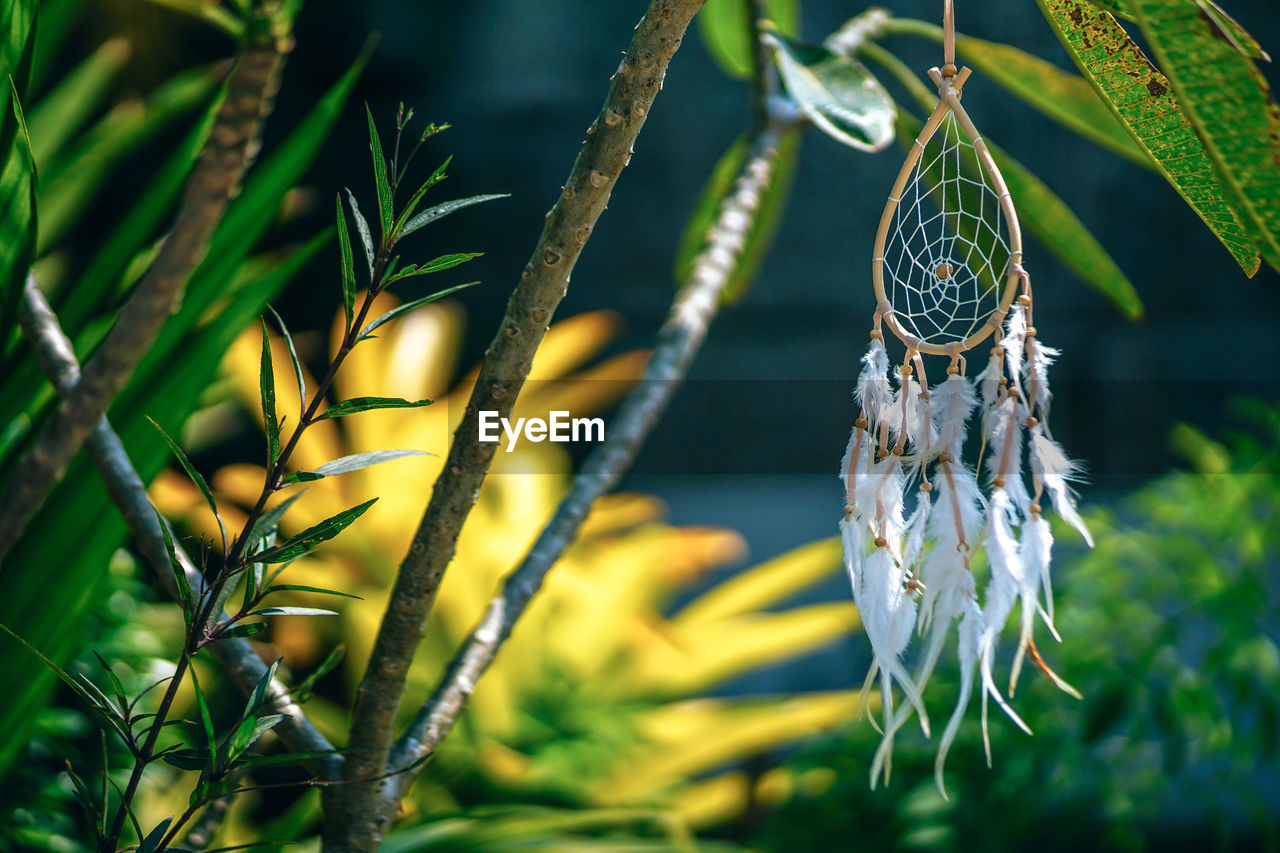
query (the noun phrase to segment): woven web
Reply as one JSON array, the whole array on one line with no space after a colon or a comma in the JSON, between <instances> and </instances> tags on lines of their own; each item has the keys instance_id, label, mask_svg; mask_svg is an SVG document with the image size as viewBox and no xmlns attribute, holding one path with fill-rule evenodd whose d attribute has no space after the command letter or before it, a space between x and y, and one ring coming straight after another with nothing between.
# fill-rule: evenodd
<instances>
[{"instance_id":1,"label":"woven web","mask_svg":"<svg viewBox=\"0 0 1280 853\"><path fill-rule=\"evenodd\" d=\"M895 211L884 255L883 269L886 294L903 329L926 343L941 345L962 341L979 329L997 309L1011 253L1004 238L1005 226L999 197L991 187L989 177L950 110L924 149Z\"/></svg>"}]
</instances>

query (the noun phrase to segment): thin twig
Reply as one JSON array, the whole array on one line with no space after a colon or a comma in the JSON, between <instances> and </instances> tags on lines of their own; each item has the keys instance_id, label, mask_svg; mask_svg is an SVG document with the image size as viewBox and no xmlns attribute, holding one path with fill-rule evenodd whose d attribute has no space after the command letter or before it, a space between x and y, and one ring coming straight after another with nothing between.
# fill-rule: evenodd
<instances>
[{"instance_id":1,"label":"thin twig","mask_svg":"<svg viewBox=\"0 0 1280 853\"><path fill-rule=\"evenodd\" d=\"M497 445L479 442L479 411L484 408L508 417L554 312L566 292L571 271L609 199L613 187L632 154L632 146L661 87L669 61L678 48L686 28L704 0L652 0L615 75L602 110L591 126L561 195L547 215L546 224L486 355L475 387L410 549L402 563L363 680L357 692L349 739L351 754L343 770L349 779L377 776L385 766L408 671L447 565L455 553L457 536L475 501ZM331 791L326 800L326 846L331 849L366 850L375 848L393 815L375 813L382 801L376 786L365 784Z\"/></svg>"},{"instance_id":2,"label":"thin twig","mask_svg":"<svg viewBox=\"0 0 1280 853\"><path fill-rule=\"evenodd\" d=\"M775 120L767 124L755 139L738 180L737 190L722 205L717 223L710 231L707 248L696 262L689 281L674 302L640 384L628 395L607 431L607 439L585 462L567 496L519 568L509 576L500 595L491 601L485 616L455 657L438 688L397 743L391 766L404 768L430 754L449 731L471 692L553 565L573 539L594 502L613 487L629 467L682 380L717 311L722 290L733 272L772 172L785 126ZM401 797L414 776L406 773L391 780Z\"/></svg>"},{"instance_id":3,"label":"thin twig","mask_svg":"<svg viewBox=\"0 0 1280 853\"><path fill-rule=\"evenodd\" d=\"M262 124L271 107L290 39L284 36L247 46L227 79L225 96L207 142L190 176L174 225L141 283L121 309L109 334L84 368L80 381L61 401L53 417L15 467L0 498L0 562L4 558L121 389L126 385L138 363L151 347L161 327L178 306L188 278L205 257L212 236L257 152Z\"/></svg>"},{"instance_id":4,"label":"thin twig","mask_svg":"<svg viewBox=\"0 0 1280 853\"><path fill-rule=\"evenodd\" d=\"M129 527L145 560L153 567L169 594L176 599L179 595L160 522L147 495L146 488L132 464L120 439L103 415L88 438L86 448L104 480L109 495ZM19 317L24 333L34 349L41 367L61 394L74 387L80 371L72 346L31 273L24 287ZM330 752L334 749L291 698L287 687L274 678L268 691L274 700L270 708L286 717L274 730L292 752ZM209 648L243 694L250 695L268 669L246 638L221 639ZM307 760L302 766L323 779L337 779L342 758L335 754ZM194 592L201 593L205 579L172 534L176 555Z\"/></svg>"}]
</instances>

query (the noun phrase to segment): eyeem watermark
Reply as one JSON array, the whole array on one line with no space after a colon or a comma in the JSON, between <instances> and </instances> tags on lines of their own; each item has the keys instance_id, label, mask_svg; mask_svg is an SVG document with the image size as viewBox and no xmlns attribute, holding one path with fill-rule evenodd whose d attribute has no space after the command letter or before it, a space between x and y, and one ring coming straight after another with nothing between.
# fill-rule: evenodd
<instances>
[{"instance_id":1,"label":"eyeem watermark","mask_svg":"<svg viewBox=\"0 0 1280 853\"><path fill-rule=\"evenodd\" d=\"M551 411L547 420L540 418L517 418L514 424L507 418L499 416L498 411L480 410L479 416L478 441L482 443L498 443L503 433L507 438L506 452L513 452L520 437L536 443L547 441L559 443L578 442L604 442L604 420L600 418L572 418L569 411Z\"/></svg>"}]
</instances>

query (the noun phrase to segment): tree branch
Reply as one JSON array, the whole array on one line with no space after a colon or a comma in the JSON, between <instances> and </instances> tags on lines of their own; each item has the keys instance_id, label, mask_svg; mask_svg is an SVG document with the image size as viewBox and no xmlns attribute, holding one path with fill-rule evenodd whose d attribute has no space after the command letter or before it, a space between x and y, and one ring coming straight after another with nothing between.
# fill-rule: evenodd
<instances>
[{"instance_id":1,"label":"tree branch","mask_svg":"<svg viewBox=\"0 0 1280 853\"><path fill-rule=\"evenodd\" d=\"M404 771L390 780L397 796L402 796L415 775L409 768L434 750L451 728L469 695L552 567L572 541L595 500L610 490L627 470L684 377L718 309L720 296L736 265L774 167L784 123L773 118L757 133L738 179L736 192L724 201L716 224L709 233L707 247L696 262L688 284L680 291L663 326L642 382L628 395L607 431L607 441L591 454L575 478L572 489L519 568L508 577L499 596L492 600L483 619L452 661L436 691L395 746L391 767Z\"/></svg>"},{"instance_id":2,"label":"tree branch","mask_svg":"<svg viewBox=\"0 0 1280 853\"><path fill-rule=\"evenodd\" d=\"M51 420L16 465L0 500L0 562L6 555L117 394L125 386L168 317L177 309L187 280L206 255L211 238L231 198L238 192L244 175L256 155L262 124L272 105L290 38L284 36L246 47L228 77L224 99L206 145L191 174L173 226L146 275L120 311L109 334L86 365L79 382L66 393Z\"/></svg>"},{"instance_id":3,"label":"tree branch","mask_svg":"<svg viewBox=\"0 0 1280 853\"><path fill-rule=\"evenodd\" d=\"M176 599L179 594L160 521L148 497L145 486L133 466L122 443L105 416L100 417L85 445L105 482L109 494L136 539L139 550L158 575L169 594ZM25 336L31 343L41 367L61 395L75 388L81 372L71 345L32 274L28 275L22 294L19 319ZM334 749L324 736L315 728L281 682L273 679L269 691L275 701L273 709L287 718L274 729L292 752L330 752ZM245 696L251 693L268 669L246 638L231 638L211 644L210 649ZM341 757L335 754L302 762L308 771L327 781L339 778ZM198 592L204 588L204 577L172 535L176 555L192 589Z\"/></svg>"},{"instance_id":4,"label":"tree branch","mask_svg":"<svg viewBox=\"0 0 1280 853\"><path fill-rule=\"evenodd\" d=\"M661 87L669 61L678 48L688 24L705 0L653 0L637 28L630 46L613 77L607 98L591 128L560 196L547 215L546 224L508 304L504 318L487 352L475 387L430 500L398 575L355 703L344 773L349 781L378 777L385 768L410 662L421 639L443 574L454 553L459 532L475 501L497 445L479 442L479 410L495 410L503 417L509 415L554 312L567 289L570 274L633 150L632 146ZM326 848L365 851L376 846L393 815L376 806L386 802L374 784L362 783L328 790L326 800Z\"/></svg>"}]
</instances>

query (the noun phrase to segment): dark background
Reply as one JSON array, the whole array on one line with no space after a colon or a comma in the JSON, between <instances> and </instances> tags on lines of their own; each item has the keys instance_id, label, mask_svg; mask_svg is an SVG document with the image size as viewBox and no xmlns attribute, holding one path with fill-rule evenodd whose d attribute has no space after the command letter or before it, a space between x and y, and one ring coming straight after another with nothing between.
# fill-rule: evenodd
<instances>
[{"instance_id":1,"label":"dark background","mask_svg":"<svg viewBox=\"0 0 1280 853\"><path fill-rule=\"evenodd\" d=\"M420 121L451 122L454 128L430 142L419 165L423 172L452 152L451 176L435 199L504 191L513 197L456 214L412 239L407 252L485 251L463 274L484 282L460 295L469 319L462 367L478 362L533 245L645 5L644 0L494 0L461 4L399 0L344 4L311 0L303 9L279 107L268 126L267 145L282 137L358 53L370 30L382 35L359 89L313 173L320 205L294 228L300 238L325 225L336 181L368 196L371 182L362 99L387 126L399 100L415 108ZM1178 461L1166 443L1169 427L1179 419L1216 432L1230 394L1275 399L1280 277L1266 268L1250 281L1163 179L1070 134L976 74L965 102L979 127L1062 196L1125 269L1146 303L1146 318L1133 324L1032 241L1027 256L1036 285L1037 323L1044 341L1064 349L1055 376L1054 434L1087 466L1093 485L1083 488L1085 502L1105 502ZM718 318L689 378L625 485L667 498L675 523L724 523L747 533L756 559L834 531L839 501L835 472L854 413L850 393L873 307L868 268L874 229L903 153L897 147L869 156L808 133L789 207L773 250L748 295ZM558 317L604 308L621 313L627 324L613 351L649 346L672 298L672 255L688 213L713 163L746 124L747 87L714 67L694 27L677 55L627 169L578 264ZM230 45L167 12L133 4L104 3L82 40L96 44L109 28L124 29L143 45L132 73L139 79L228 53ZM1070 69L1069 60L1032 0L961 1L956 14L961 32L1014 45ZM324 327L338 304L332 251L289 291L280 307L294 328ZM1262 44L1280 56L1280 26L1272 0L1233 0L1226 7ZM802 34L817 42L865 5L811 0L803 6ZM893 39L887 44L921 72L940 61L936 45L916 39ZM889 3L894 14L936 20L941 3Z\"/></svg>"}]
</instances>

